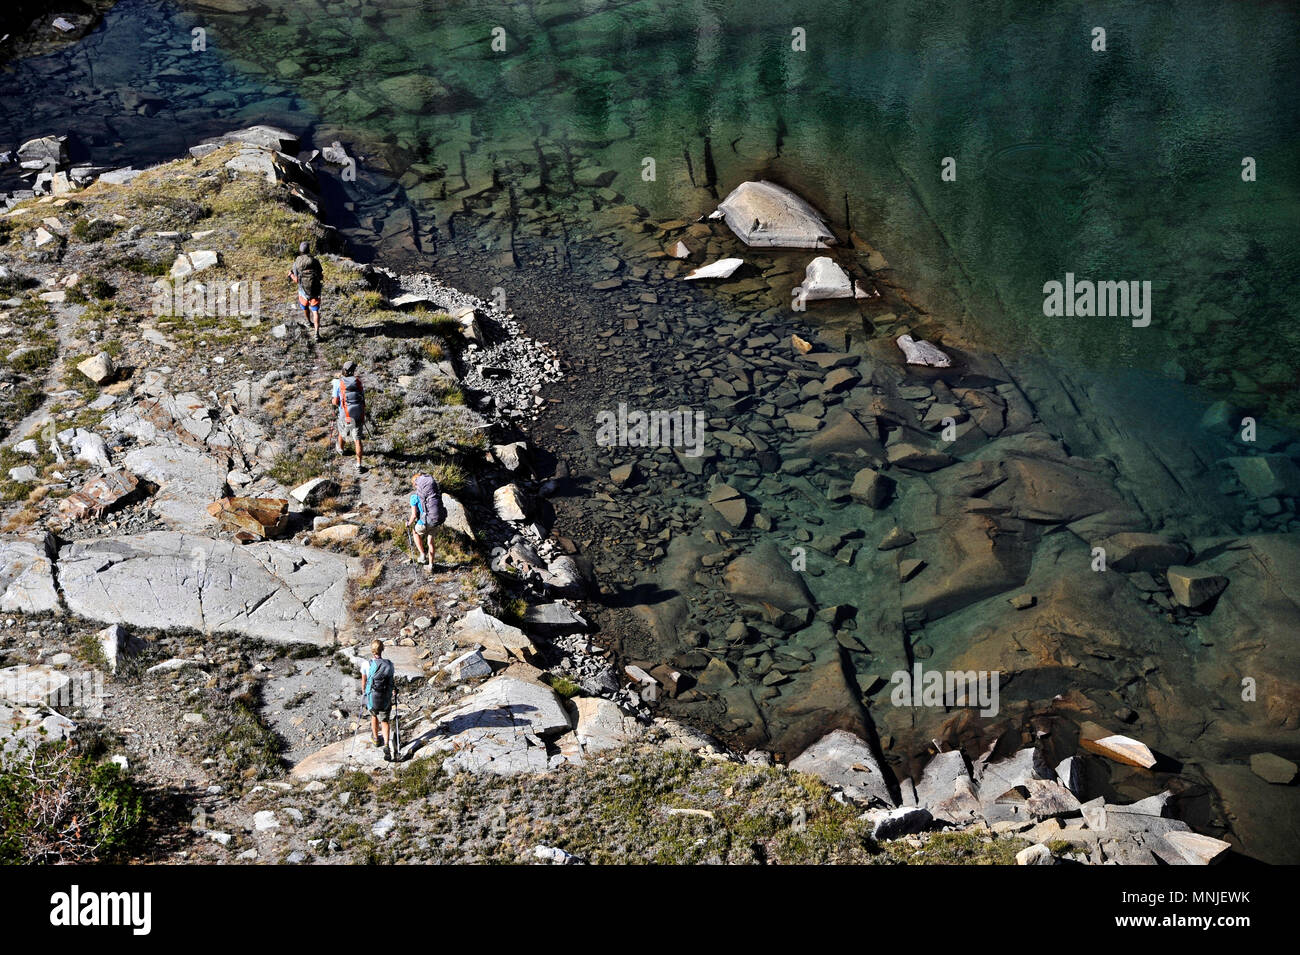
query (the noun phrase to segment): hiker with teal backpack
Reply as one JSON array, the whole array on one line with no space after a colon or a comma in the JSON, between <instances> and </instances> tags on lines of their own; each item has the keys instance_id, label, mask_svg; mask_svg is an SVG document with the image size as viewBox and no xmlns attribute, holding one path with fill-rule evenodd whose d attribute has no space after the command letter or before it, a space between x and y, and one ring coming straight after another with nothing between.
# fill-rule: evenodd
<instances>
[{"instance_id":1,"label":"hiker with teal backpack","mask_svg":"<svg viewBox=\"0 0 1300 955\"><path fill-rule=\"evenodd\" d=\"M366 408L364 389L355 361L346 361L342 368L342 376L332 382L331 403L337 410L335 435L336 455L344 455L344 440L353 441L356 458L356 466L359 473L364 470L362 462L362 440L364 433Z\"/></svg>"},{"instance_id":2,"label":"hiker with teal backpack","mask_svg":"<svg viewBox=\"0 0 1300 955\"><path fill-rule=\"evenodd\" d=\"M384 643L380 640L374 640L371 645L373 655L363 672L362 690L366 708L371 718L372 741L374 745L384 747L384 761L393 761L396 757L396 747L393 743L389 713L395 703L395 670L392 662L383 657ZM380 735L381 725L383 732L382 739Z\"/></svg>"},{"instance_id":3,"label":"hiker with teal backpack","mask_svg":"<svg viewBox=\"0 0 1300 955\"><path fill-rule=\"evenodd\" d=\"M430 475L418 473L412 477L413 492L409 498L410 510L406 524L419 562L426 563L431 572L434 566L432 536L433 530L445 520L446 512L441 500L440 489L435 479Z\"/></svg>"}]
</instances>

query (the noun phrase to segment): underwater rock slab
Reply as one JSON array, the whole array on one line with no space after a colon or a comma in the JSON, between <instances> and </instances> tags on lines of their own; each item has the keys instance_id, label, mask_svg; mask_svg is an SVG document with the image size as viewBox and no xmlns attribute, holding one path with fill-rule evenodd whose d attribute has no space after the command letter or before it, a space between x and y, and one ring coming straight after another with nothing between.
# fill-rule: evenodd
<instances>
[{"instance_id":1,"label":"underwater rock slab","mask_svg":"<svg viewBox=\"0 0 1300 955\"><path fill-rule=\"evenodd\" d=\"M830 228L812 206L789 189L767 181L750 181L739 184L723 201L718 209L733 232L748 245L784 248L828 248L836 241Z\"/></svg>"}]
</instances>

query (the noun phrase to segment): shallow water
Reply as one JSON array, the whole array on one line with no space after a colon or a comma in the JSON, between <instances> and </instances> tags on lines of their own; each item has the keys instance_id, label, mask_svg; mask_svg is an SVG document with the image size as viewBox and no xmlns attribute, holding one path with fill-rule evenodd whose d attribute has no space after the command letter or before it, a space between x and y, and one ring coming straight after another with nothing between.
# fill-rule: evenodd
<instances>
[{"instance_id":1,"label":"shallow water","mask_svg":"<svg viewBox=\"0 0 1300 955\"><path fill-rule=\"evenodd\" d=\"M358 241L377 242L386 254L464 276L473 291L525 288L560 302L608 276L606 254L637 262L628 241L599 237L599 212L632 203L658 221L704 215L740 180L766 177L789 184L822 208L843 237L851 231L871 246L839 252L843 263L906 291L911 325L981 340L998 349L1024 383L1043 386L1042 418L1077 454L1110 455L1102 421L1126 421L1141 442L1201 460L1229 453L1197 426L1207 402L1222 396L1278 425L1297 420L1297 316L1300 56L1296 9L1280 4L1018 5L824 2L792 12L784 5L731 2L377 3L282 0L247 5L249 14L220 14L148 0L123 0L96 34L74 49L18 65L0 80L0 148L46 132L75 129L97 163L169 159L203 136L259 121L309 133L317 147L337 137L363 159L356 183L330 178L331 217ZM639 286L584 297L590 324L566 342L564 320L537 317L586 386L572 393L583 412L654 393L660 406L701 398L665 354L697 352L701 366L721 358L685 316L720 324L757 319L775 331L841 328L860 338L884 306L833 304L793 313L788 294L808 255L764 257L794 272L747 298L674 288L634 313ZM1043 282L1079 278L1152 282L1151 325L1136 329L1127 317L1049 318L1043 314ZM1199 485L1146 504L1156 525L1192 535L1239 531L1240 503ZM838 510L791 503L800 490L763 479L756 465L730 458L727 473L789 529L802 507L816 522L843 523ZM660 354L594 350L585 337L605 317L622 313L664 326ZM607 549L614 592L624 598L655 587L655 560ZM830 563L828 589L864 605L885 579ZM571 444L580 469L600 480L606 464L587 433ZM575 516L630 525L634 511L581 502ZM1064 378L1089 404L1052 403L1052 384ZM706 595L690 607L693 621L723 611ZM873 711L878 730L906 734L894 715ZM625 633L625 645L648 654L672 651ZM526 321L542 304L523 295L510 303ZM1106 27L1107 51L1090 50L1092 26ZM193 27L207 29L207 51L190 50ZM1242 182L1242 157L1257 161L1258 181ZM940 179L943 158L956 159L956 182ZM790 49L794 27L806 30L806 51ZM493 28L504 27L505 52L492 50Z\"/></svg>"}]
</instances>

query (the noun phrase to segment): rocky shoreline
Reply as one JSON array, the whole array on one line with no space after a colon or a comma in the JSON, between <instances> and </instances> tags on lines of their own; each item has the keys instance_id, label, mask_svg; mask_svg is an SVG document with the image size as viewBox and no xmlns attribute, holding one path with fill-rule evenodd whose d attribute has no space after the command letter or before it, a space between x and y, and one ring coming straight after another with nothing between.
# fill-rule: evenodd
<instances>
[{"instance_id":1,"label":"rocky shoreline","mask_svg":"<svg viewBox=\"0 0 1300 955\"><path fill-rule=\"evenodd\" d=\"M994 357L941 341L957 368L921 373L904 365L893 335L931 333L923 323L892 323L889 340L826 332L815 343L792 337L771 317L738 327L687 317L686 334L717 339L710 375L682 356L698 404L711 406L709 476L671 448L636 457L594 449L572 416L556 430L561 459L525 429L551 424L559 370L572 392L601 383L590 364L559 361L507 312L421 273L404 274L329 255L326 284L338 321L314 347L279 305L268 319L141 320L152 276L264 283L274 299L288 230L331 239L316 221L315 175L291 133L260 127L194 149L194 159L19 203L6 214L6 318L33 340L17 391L59 366L64 387L27 415L56 419L54 433L9 435L4 583L4 713L17 743L52 719L77 667L123 660L99 731L118 734L125 762L166 780L195 813L184 858L347 861L375 851L392 858L498 858L479 838L459 856L417 816L451 785L482 793L483 778L547 772L561 805L605 771L622 781L624 760L687 777L726 762L760 791L803 770L826 781L805 810L843 823L842 841L868 856L896 837L923 854L938 828L1025 853L1020 861L1207 862L1229 848L1171 816L1202 797L1145 792L1181 775L1111 778L1118 734L1090 720L1131 722L1049 679L1075 641L1096 648L1094 627L1062 628L1073 601L1109 607L1147 645L1105 655L1107 680L1161 651L1173 626L1185 637L1236 623L1235 594L1256 586L1237 546L1156 536L1102 466L1077 457L1041 428L1040 407ZM1036 692L1017 699L1015 717L985 728L940 709L916 713L900 760L868 711L886 673L922 660L939 668L1008 669L1002 642L969 643L943 633L973 631L960 614L1010 590L1028 596L978 624L1030 655L1057 656ZM374 780L385 769L348 716L359 646L393 634L409 727L410 801L367 826L347 814L397 795ZM317 406L330 373L348 354L372 377L380 464L358 476L312 454L328 436ZM439 543L446 570L427 582L404 560L394 523L409 467L430 460L440 469L456 534ZM289 502L286 539L234 544L214 527L206 506L227 493ZM62 506L106 470L142 478L142 495L88 523ZM590 519L572 502L584 486L632 537L588 565L585 545L560 535ZM638 610L657 632L653 643L619 632L632 671L611 665L606 624L598 646L585 617ZM722 248L721 225L647 223L643 250L659 263L672 239L698 243L701 261ZM620 560L654 569L663 599L590 600ZM688 786L658 788L666 827L726 815L724 805L691 806ZM668 343L681 329L622 316L601 340L618 349L621 335ZM805 822L774 802L746 810L770 820L765 845L798 837ZM518 844L518 807L505 810L509 859L565 860L552 844ZM691 263L673 261L665 274L629 264L658 305ZM1066 571L1070 558L1105 539L1116 575ZM901 586L860 607L861 573L880 564ZM796 574L784 552L795 546L827 558L822 573ZM626 393L654 402L637 384L656 367L613 369ZM1266 687L1274 719L1292 725L1285 692ZM1233 581L1211 614L1206 579ZM828 500L843 520L807 529ZM634 210L614 209L609 229L645 219ZM801 481L798 461L840 462ZM584 414L609 393L590 393L565 411ZM1256 648L1261 675L1277 670L1268 645ZM687 727L720 726L734 749ZM1157 749L1176 741L1179 725L1158 728ZM1225 830L1207 805L1198 829ZM959 433L938 446L948 418ZM795 772L771 766L775 749ZM1246 542L1259 556L1275 542Z\"/></svg>"}]
</instances>

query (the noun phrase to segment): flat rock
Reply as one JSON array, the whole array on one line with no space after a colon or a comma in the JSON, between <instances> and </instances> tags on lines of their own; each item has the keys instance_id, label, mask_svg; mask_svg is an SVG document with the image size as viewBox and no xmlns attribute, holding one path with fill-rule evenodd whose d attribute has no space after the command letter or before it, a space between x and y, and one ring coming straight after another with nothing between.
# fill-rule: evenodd
<instances>
[{"instance_id":1,"label":"flat rock","mask_svg":"<svg viewBox=\"0 0 1300 955\"><path fill-rule=\"evenodd\" d=\"M303 759L291 768L292 777L301 781L328 779L343 771L372 771L387 765L383 759L383 750L375 746L368 731L362 734L336 742Z\"/></svg>"},{"instance_id":2,"label":"flat rock","mask_svg":"<svg viewBox=\"0 0 1300 955\"><path fill-rule=\"evenodd\" d=\"M138 535L86 539L64 546L59 553L60 580L69 610L92 620L155 628L185 627L207 633L238 632L280 643L330 644L349 619L347 585L351 562L330 552L277 541L259 542L244 546L231 542L170 531L156 531Z\"/></svg>"},{"instance_id":3,"label":"flat rock","mask_svg":"<svg viewBox=\"0 0 1300 955\"><path fill-rule=\"evenodd\" d=\"M1105 550L1108 568L1125 572L1152 571L1164 571L1172 565L1182 565L1191 555L1191 551L1184 543L1156 534L1136 532L1121 532L1102 539L1096 544Z\"/></svg>"},{"instance_id":4,"label":"flat rock","mask_svg":"<svg viewBox=\"0 0 1300 955\"><path fill-rule=\"evenodd\" d=\"M792 568L790 563L770 541L765 541L727 564L723 573L725 585L733 596L743 601L767 603L787 611L799 611L812 606L812 596L803 578Z\"/></svg>"},{"instance_id":5,"label":"flat rock","mask_svg":"<svg viewBox=\"0 0 1300 955\"><path fill-rule=\"evenodd\" d=\"M903 442L887 447L887 459L891 465L905 469L926 472L933 472L955 463L957 459L942 451L909 442Z\"/></svg>"},{"instance_id":6,"label":"flat rock","mask_svg":"<svg viewBox=\"0 0 1300 955\"><path fill-rule=\"evenodd\" d=\"M715 279L727 279L736 272L744 263L743 259L737 258L724 258L717 261L698 267L683 277L686 280Z\"/></svg>"},{"instance_id":7,"label":"flat rock","mask_svg":"<svg viewBox=\"0 0 1300 955\"><path fill-rule=\"evenodd\" d=\"M1214 863L1231 848L1231 844L1223 840L1188 831L1171 831L1163 834L1162 838L1190 865L1209 865Z\"/></svg>"},{"instance_id":8,"label":"flat rock","mask_svg":"<svg viewBox=\"0 0 1300 955\"><path fill-rule=\"evenodd\" d=\"M178 254L170 270L170 275L174 279L187 277L214 267L220 264L221 258L218 252L209 250Z\"/></svg>"},{"instance_id":9,"label":"flat rock","mask_svg":"<svg viewBox=\"0 0 1300 955\"><path fill-rule=\"evenodd\" d=\"M1103 734L1093 739L1086 730L1080 736L1080 744L1087 750L1124 764L1149 769L1156 765L1157 759L1149 747L1137 740L1118 734Z\"/></svg>"},{"instance_id":10,"label":"flat rock","mask_svg":"<svg viewBox=\"0 0 1300 955\"><path fill-rule=\"evenodd\" d=\"M222 459L189 446L177 443L148 446L132 449L122 461L128 471L158 486L158 491L151 500L151 507L161 520L181 530L194 530L210 525L211 519L207 506L225 495L226 476L229 472L228 459Z\"/></svg>"},{"instance_id":11,"label":"flat rock","mask_svg":"<svg viewBox=\"0 0 1300 955\"><path fill-rule=\"evenodd\" d=\"M1297 763L1271 753L1257 753L1250 756L1250 767L1253 773L1268 782L1279 785L1288 785L1295 781L1298 770Z\"/></svg>"},{"instance_id":12,"label":"flat rock","mask_svg":"<svg viewBox=\"0 0 1300 955\"><path fill-rule=\"evenodd\" d=\"M613 701L598 697L582 697L574 701L577 712L575 735L582 753L587 754L620 748L641 738L644 734L644 727L633 717L627 715Z\"/></svg>"}]
</instances>

